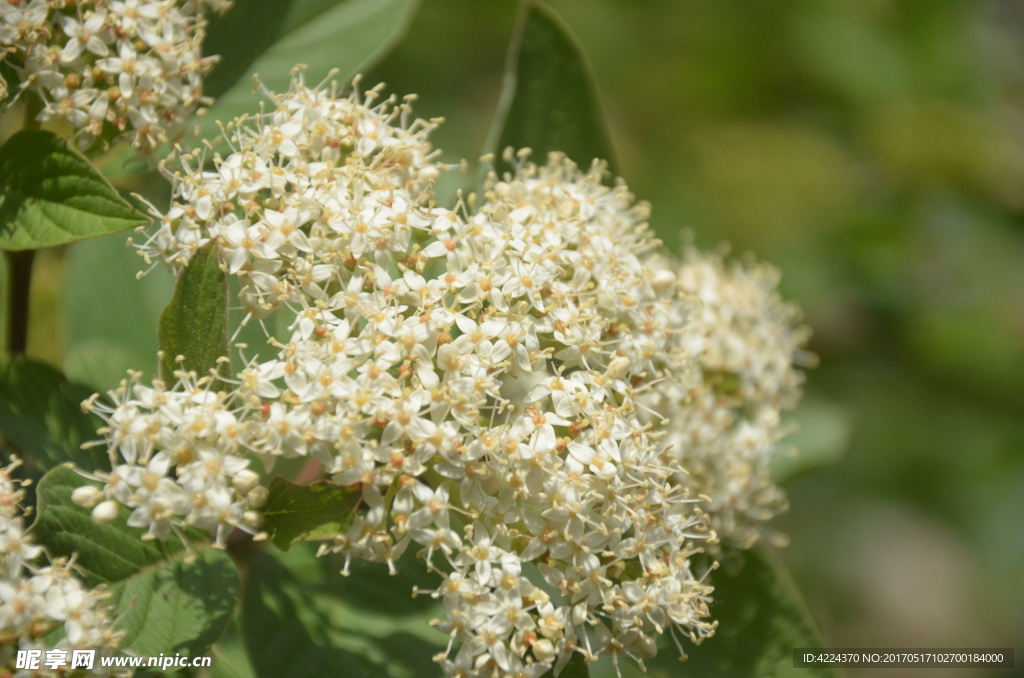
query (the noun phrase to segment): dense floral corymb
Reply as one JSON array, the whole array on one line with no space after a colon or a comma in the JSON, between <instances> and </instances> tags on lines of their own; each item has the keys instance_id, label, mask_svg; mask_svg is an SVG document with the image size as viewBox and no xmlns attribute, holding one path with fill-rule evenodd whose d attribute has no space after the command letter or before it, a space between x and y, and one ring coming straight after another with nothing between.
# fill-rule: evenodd
<instances>
[{"instance_id":1,"label":"dense floral corymb","mask_svg":"<svg viewBox=\"0 0 1024 678\"><path fill-rule=\"evenodd\" d=\"M43 101L36 120L65 120L74 128L78 147L85 150L97 139L127 134L136 148L149 151L182 133L187 117L200 104L203 76L212 68L215 58L201 56L204 22L199 12L205 4L220 12L230 3L223 0L3 0L0 4L0 61L17 75L18 83L0 80L0 101L8 94L22 96L26 90Z\"/></svg>"},{"instance_id":2,"label":"dense floral corymb","mask_svg":"<svg viewBox=\"0 0 1024 678\"><path fill-rule=\"evenodd\" d=\"M687 320L685 353L694 363L687 382L669 377L659 383L644 396L645 404L664 418L665 444L671 446L687 473L678 475L675 481L709 500L703 506L711 518L711 524L726 545L746 549L762 538L779 545L786 540L764 524L787 508L785 493L771 482L768 466L779 442L790 429L783 426L781 414L799 402L804 375L794 365L810 366L816 358L802 349L809 336L809 329L799 324L799 308L782 301L777 291L778 271L767 264L750 261L725 264L720 256L689 248L680 261L664 258L649 263L660 284L692 301L693 311ZM657 417L646 418L658 426Z\"/></svg>"},{"instance_id":3,"label":"dense floral corymb","mask_svg":"<svg viewBox=\"0 0 1024 678\"><path fill-rule=\"evenodd\" d=\"M585 173L557 153L539 166L520 153L514 174L491 178L476 210L440 208L431 200L440 165L427 137L437 121L410 120L409 101L378 101L377 90L338 98L334 89L308 88L298 74L289 92L273 96L274 110L256 120L228 125L224 155L185 154L164 167L174 185L174 200L139 251L181 269L200 246L216 241L224 269L237 277L247 323L281 312L293 319L286 336L269 339L270 355L253 355L242 346L244 367L221 393L185 375L178 386L126 384L102 413L108 419L107 442L118 465L102 500L130 505L158 537L184 522L204 524L190 485L231 488L215 527L259 528L257 509L265 496L240 459L252 452L270 467L277 456L314 458L338 484L361 484L363 502L350 529L321 546L349 563L353 557L392 564L411 545L443 579L431 595L443 601L446 617L437 623L453 640L439 660L447 676L537 676L566 664L574 653L643 659L655 654L658 634L697 641L714 631L707 607L711 592L690 558L723 542L748 546L781 502L764 469L778 439L778 410L795 400L800 378L791 365L803 337L765 267L730 268L693 252L681 263L659 255L646 225L648 206L636 202L623 183L608 187L600 164ZM213 464L221 479L197 481L195 471Z\"/></svg>"},{"instance_id":4,"label":"dense floral corymb","mask_svg":"<svg viewBox=\"0 0 1024 678\"><path fill-rule=\"evenodd\" d=\"M73 650L98 650L102 656L116 651L122 632L115 632L105 610L106 593L84 587L76 576L74 562L59 558L40 564L44 551L25 530L23 508L24 490L20 482L12 478L12 473L20 462L15 459L6 467L0 469L0 645L10 650L0 659L0 666L13 662L16 650L39 650L43 658L55 656L63 660L48 667L44 660L32 675L55 676L66 674L63 663ZM64 632L62 637L51 632L61 627ZM96 661L96 673L104 673Z\"/></svg>"}]
</instances>

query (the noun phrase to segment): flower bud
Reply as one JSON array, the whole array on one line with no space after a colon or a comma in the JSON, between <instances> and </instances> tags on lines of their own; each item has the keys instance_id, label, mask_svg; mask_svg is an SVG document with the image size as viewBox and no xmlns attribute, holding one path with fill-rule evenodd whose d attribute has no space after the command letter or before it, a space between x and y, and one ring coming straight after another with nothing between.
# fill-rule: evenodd
<instances>
[{"instance_id":1,"label":"flower bud","mask_svg":"<svg viewBox=\"0 0 1024 678\"><path fill-rule=\"evenodd\" d=\"M551 641L547 639L542 639L533 643L531 647L533 652L534 658L539 662L543 663L549 660L554 656L555 650Z\"/></svg>"},{"instance_id":2,"label":"flower bud","mask_svg":"<svg viewBox=\"0 0 1024 678\"><path fill-rule=\"evenodd\" d=\"M96 487L91 485L87 485L76 488L72 493L72 501L77 505L87 508L92 508L102 499L103 495L102 491Z\"/></svg>"},{"instance_id":3,"label":"flower bud","mask_svg":"<svg viewBox=\"0 0 1024 678\"><path fill-rule=\"evenodd\" d=\"M108 500L97 505L92 512L92 519L97 523L103 525L110 523L118 517L120 510L120 506L116 501Z\"/></svg>"},{"instance_id":4,"label":"flower bud","mask_svg":"<svg viewBox=\"0 0 1024 678\"><path fill-rule=\"evenodd\" d=\"M262 526L264 518L260 512L253 510L248 510L243 513L243 522L245 525L254 529L258 529Z\"/></svg>"},{"instance_id":5,"label":"flower bud","mask_svg":"<svg viewBox=\"0 0 1024 678\"><path fill-rule=\"evenodd\" d=\"M267 503L268 495L268 491L266 487L257 485L247 493L247 499L249 506L259 509Z\"/></svg>"},{"instance_id":6,"label":"flower bud","mask_svg":"<svg viewBox=\"0 0 1024 678\"><path fill-rule=\"evenodd\" d=\"M233 475L232 484L239 494L244 495L250 492L259 482L259 475L253 471L248 469L244 469Z\"/></svg>"},{"instance_id":7,"label":"flower bud","mask_svg":"<svg viewBox=\"0 0 1024 678\"><path fill-rule=\"evenodd\" d=\"M659 269L654 274L651 283L656 293L663 294L667 291L676 283L677 279L675 273L668 269Z\"/></svg>"}]
</instances>

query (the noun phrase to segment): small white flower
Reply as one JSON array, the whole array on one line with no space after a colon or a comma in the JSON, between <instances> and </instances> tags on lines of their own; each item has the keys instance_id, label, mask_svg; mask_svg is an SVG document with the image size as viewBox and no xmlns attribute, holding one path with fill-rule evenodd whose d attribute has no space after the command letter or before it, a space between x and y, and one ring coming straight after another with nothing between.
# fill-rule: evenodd
<instances>
[{"instance_id":1,"label":"small white flower","mask_svg":"<svg viewBox=\"0 0 1024 678\"><path fill-rule=\"evenodd\" d=\"M109 50L103 36L106 20L106 14L102 12L94 12L86 21L82 22L66 15L60 15L60 23L63 31L70 38L61 53L61 61L66 62L74 62L86 50L100 56L107 56Z\"/></svg>"}]
</instances>

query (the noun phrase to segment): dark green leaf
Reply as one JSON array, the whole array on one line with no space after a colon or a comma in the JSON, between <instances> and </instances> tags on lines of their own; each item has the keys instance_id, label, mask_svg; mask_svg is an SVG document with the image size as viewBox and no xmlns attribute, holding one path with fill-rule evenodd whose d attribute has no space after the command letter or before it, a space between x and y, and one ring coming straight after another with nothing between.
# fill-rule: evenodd
<instances>
[{"instance_id":1,"label":"dark green leaf","mask_svg":"<svg viewBox=\"0 0 1024 678\"><path fill-rule=\"evenodd\" d=\"M509 52L505 81L498 110L486 149L499 155L507 148L531 148L536 162L544 163L549 152L561 151L586 170L594 159L606 160L614 174L615 170L612 146L605 124L588 59L570 29L556 13L539 0L521 0L519 19ZM508 166L498 157L498 171L508 170Z\"/></svg>"},{"instance_id":2,"label":"dark green leaf","mask_svg":"<svg viewBox=\"0 0 1024 678\"><path fill-rule=\"evenodd\" d=\"M146 224L147 218L119 196L106 180L85 158L51 131L22 130L10 138L0 149L0 248L17 250L47 247L124 230Z\"/></svg>"},{"instance_id":3,"label":"dark green leaf","mask_svg":"<svg viewBox=\"0 0 1024 678\"><path fill-rule=\"evenodd\" d=\"M47 470L70 461L89 471L109 469L109 462L105 453L101 448L81 449L81 445L98 437L96 431L102 424L100 418L82 412L81 403L92 395L92 390L85 386L69 382L61 373L47 364L23 358L16 358L0 366L0 434L23 452L31 456L41 470Z\"/></svg>"},{"instance_id":4,"label":"dark green leaf","mask_svg":"<svg viewBox=\"0 0 1024 678\"><path fill-rule=\"evenodd\" d=\"M760 547L741 553L742 565L737 572L730 572L730 566L741 563L727 563L711 575L714 588L711 616L720 623L715 635L698 646L686 645L688 660L679 664L673 648L663 647L656 658L647 662L650 674L655 677L742 678L769 676L776 678L837 678L836 670L829 668L797 669L793 667L793 647L824 648L826 644L816 623L791 577L774 555Z\"/></svg>"},{"instance_id":5,"label":"dark green leaf","mask_svg":"<svg viewBox=\"0 0 1024 678\"><path fill-rule=\"evenodd\" d=\"M161 375L166 381L173 381L172 374L179 369L195 372L200 377L207 375L211 369L225 374L229 366L226 361L217 362L220 358L229 356L228 335L227 283L225 274L220 267L216 241L211 241L196 252L178 278L172 298L160 316L158 328L159 341L163 356ZM185 356L182 365L176 361L177 356Z\"/></svg>"},{"instance_id":6,"label":"dark green leaf","mask_svg":"<svg viewBox=\"0 0 1024 678\"><path fill-rule=\"evenodd\" d=\"M0 94L0 105L4 105L17 94L20 90L21 79L16 69L10 64L8 60L0 58L0 93L6 87L6 94Z\"/></svg>"},{"instance_id":7,"label":"dark green leaf","mask_svg":"<svg viewBox=\"0 0 1024 678\"><path fill-rule=\"evenodd\" d=\"M265 521L264 526L274 544L283 550L287 550L295 541L324 539L348 529L352 522L354 510L361 497L361 488L357 486L341 486L324 480L307 486L296 485L277 475L270 483L268 502L263 512Z\"/></svg>"},{"instance_id":8,"label":"dark green leaf","mask_svg":"<svg viewBox=\"0 0 1024 678\"><path fill-rule=\"evenodd\" d=\"M61 467L51 471L39 482L37 490L37 518L31 529L34 539L46 548L51 557L70 557L75 554L78 568L86 585L111 584L112 602L121 621L118 628L127 631L121 647L136 654L151 655L181 652L194 656L204 653L224 630L238 597L239 583L233 562L223 553L206 548L190 555L178 539L142 541L143 529L127 527L126 522L130 510L123 507L120 517L111 524L99 525L92 520L88 510L70 500L74 489L91 483L70 469ZM206 533L191 529L187 537L197 546Z\"/></svg>"},{"instance_id":9,"label":"dark green leaf","mask_svg":"<svg viewBox=\"0 0 1024 678\"><path fill-rule=\"evenodd\" d=\"M203 81L203 91L205 95L216 98L223 94L242 77L257 58L277 41L281 34L293 0L235 0L230 10L221 16L213 15L210 19L203 45L204 55L217 55L219 60Z\"/></svg>"},{"instance_id":10,"label":"dark green leaf","mask_svg":"<svg viewBox=\"0 0 1024 678\"><path fill-rule=\"evenodd\" d=\"M362 571L356 570L347 581L337 574L337 565L326 558L315 559L306 544L285 553L262 552L253 559L243 598L242 622L243 636L251 664L258 678L297 678L314 675L329 678L400 678L435 678L441 674L431 657L445 646L448 638L426 623L440 612L436 603L428 608L402 613L404 609L378 603L372 612L351 605L350 592L363 586ZM397 596L403 587L407 597L412 593L401 575L390 580ZM350 584L349 588L340 587L339 583Z\"/></svg>"},{"instance_id":11,"label":"dark green leaf","mask_svg":"<svg viewBox=\"0 0 1024 678\"><path fill-rule=\"evenodd\" d=\"M217 48L230 57L214 73L213 91L219 94L218 100L199 121L200 136L212 140L220 136L215 121L228 122L241 115L260 113L259 101L267 101L263 93L254 93L252 77L258 74L262 83L272 92L288 91L291 69L298 64L307 64L306 82L312 86L324 79L332 68L338 69L337 79L344 85L356 74L386 53L404 32L418 4L418 0L292 0L289 4L278 0L251 0L243 2L222 20L226 23L205 50L212 55ZM250 42L246 27L255 22L263 24Z\"/></svg>"},{"instance_id":12,"label":"dark green leaf","mask_svg":"<svg viewBox=\"0 0 1024 678\"><path fill-rule=\"evenodd\" d=\"M437 588L440 580L438 573L427 572L424 561L416 557L417 545L411 545L396 563L397 574L392 575L387 567L380 564L357 561L351 562L351 576L339 576L340 567L329 568L330 590L360 614L377 615L383 610L396 617L429 617L429 613L436 610L438 603L428 595L412 597L411 593L414 587L427 591ZM301 553L307 553L310 545L304 544L288 552L286 559L292 568L297 571L296 562L303 562ZM300 552L299 556L292 556L296 551ZM324 567L323 563L319 562L317 567Z\"/></svg>"}]
</instances>

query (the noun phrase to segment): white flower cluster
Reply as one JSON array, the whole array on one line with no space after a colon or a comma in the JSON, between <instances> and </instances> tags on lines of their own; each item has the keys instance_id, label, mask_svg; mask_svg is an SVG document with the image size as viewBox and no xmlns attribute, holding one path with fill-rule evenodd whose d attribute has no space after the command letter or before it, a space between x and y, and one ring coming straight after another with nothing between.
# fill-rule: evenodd
<instances>
[{"instance_id":1,"label":"white flower cluster","mask_svg":"<svg viewBox=\"0 0 1024 678\"><path fill-rule=\"evenodd\" d=\"M224 547L228 536L237 528L256 535L263 517L253 509L266 503L267 489L259 484L259 476L247 468L249 462L245 457L251 427L244 420L248 414L244 405L211 388L210 376L197 380L193 375L179 371L174 387L168 389L158 380L150 388L139 383L137 372L108 395L113 404L101 402L98 395L83 404L83 409L96 413L108 424L98 432L104 435L112 467L111 473L98 472L92 477L105 483L102 489L90 485L77 489L72 497L76 504L92 509L92 518L103 525L116 519L123 505L133 509L126 524L148 530L144 538L165 539L181 526L195 526L213 533L216 547Z\"/></svg>"},{"instance_id":2,"label":"white flower cluster","mask_svg":"<svg viewBox=\"0 0 1024 678\"><path fill-rule=\"evenodd\" d=\"M83 150L91 146L96 139L131 133L134 147L147 151L155 150L161 143L182 133L187 116L200 104L203 78L216 59L202 56L201 48L205 26L200 11L205 3L220 11L230 3L221 0L4 0L0 3L0 60L17 72L19 93L27 88L44 102L37 120L65 119L77 132L77 144ZM0 90L6 91L12 83L0 82Z\"/></svg>"},{"instance_id":3,"label":"white flower cluster","mask_svg":"<svg viewBox=\"0 0 1024 678\"><path fill-rule=\"evenodd\" d=\"M671 288L694 304L685 335L685 353L697 361L686 383L671 378L662 381L644 396L645 404L665 418L666 443L671 446L686 471L674 480L696 495L709 498L705 507L712 526L724 543L737 548L749 548L761 537L782 545L784 538L768 529L764 523L787 508L785 494L771 482L768 467L779 441L787 432L780 415L798 403L804 375L794 365L812 365L814 356L801 349L809 337L809 329L799 324L800 309L782 301L777 291L779 275L774 267L756 262L725 264L719 255L706 255L690 247L682 261L661 258L651 264L656 278L666 290Z\"/></svg>"},{"instance_id":4,"label":"white flower cluster","mask_svg":"<svg viewBox=\"0 0 1024 678\"><path fill-rule=\"evenodd\" d=\"M113 630L104 610L105 593L98 589L88 589L75 577L73 560L55 559L43 567L36 562L44 552L24 529L22 502L25 493L20 481L12 479L12 472L20 463L15 460L0 470L0 666L6 665L7 675L12 673L16 650L41 650L44 658L47 652L66 655L71 650L94 649L106 654L116 649L121 634ZM55 643L48 642L46 636L57 627L63 627L65 636ZM46 676L64 675L64 670L50 669L44 666L33 675Z\"/></svg>"},{"instance_id":5,"label":"white flower cluster","mask_svg":"<svg viewBox=\"0 0 1024 678\"><path fill-rule=\"evenodd\" d=\"M108 416L107 441L122 454L161 461L149 471L151 489L187 483L196 452L223 461L248 450L263 459L312 457L341 485L361 484L362 505L350 529L321 547L344 558L393 563L410 545L445 577L433 596L443 601L446 618L437 623L454 641L438 660L448 676L539 676L580 653L589 660L604 655L642 660L655 654L658 634L684 635L697 642L716 627L707 620L710 589L692 569L690 557L718 539L709 524L729 527L734 504L709 517L702 508L735 489L708 458L699 481L686 475L692 429L676 418L702 420L735 371L753 396L775 403L777 355L759 356L765 345L733 346L758 337L732 307L758 301L750 294L707 296L697 269L708 265L723 286L740 279L709 259L670 264L654 253L658 243L648 237L646 205L636 203L624 184L606 187L599 164L586 173L558 154L539 167L520 155L514 175L492 179L476 212L438 208L431 199L433 182L441 170L427 137L436 122L410 121L409 101L377 103L378 90L338 98L333 89L307 88L298 74L288 92L274 97L274 112L227 128L227 156L182 155L172 174L174 201L140 251L180 269L197 249L214 240L224 269L238 278L247 321L281 311L295 317L287 344L271 339L273 356L249 360L224 394L192 382L172 391L135 387ZM228 525L258 527L241 505ZM185 415L183 401L207 413L202 425ZM791 317L759 316L790 333ZM716 435L741 436L722 422ZM782 378L797 382L788 361ZM177 460L177 479L163 477Z\"/></svg>"}]
</instances>

